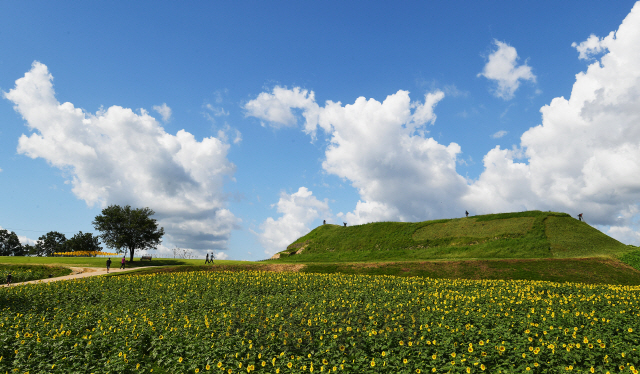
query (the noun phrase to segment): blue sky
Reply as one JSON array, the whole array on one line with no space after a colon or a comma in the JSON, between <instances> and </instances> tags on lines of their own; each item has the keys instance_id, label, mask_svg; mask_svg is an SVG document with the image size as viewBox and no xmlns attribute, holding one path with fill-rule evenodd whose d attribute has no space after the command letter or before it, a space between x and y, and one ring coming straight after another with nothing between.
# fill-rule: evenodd
<instances>
[{"instance_id":1,"label":"blue sky","mask_svg":"<svg viewBox=\"0 0 640 374\"><path fill-rule=\"evenodd\" d=\"M65 2L0 2L0 126L0 226L16 232L27 243L54 229L70 237L79 231L94 232L91 222L106 203L151 207L167 231L163 251L179 246L232 259L262 260L322 222L357 224L382 220L421 220L461 216L465 209L474 214L535 209L583 213L588 222L626 243L640 244L637 227L640 184L631 177L640 170L639 99L633 82L640 82L640 58L631 46L640 39L640 6L631 1L506 2L192 2L186 6L171 2Z\"/></svg>"}]
</instances>

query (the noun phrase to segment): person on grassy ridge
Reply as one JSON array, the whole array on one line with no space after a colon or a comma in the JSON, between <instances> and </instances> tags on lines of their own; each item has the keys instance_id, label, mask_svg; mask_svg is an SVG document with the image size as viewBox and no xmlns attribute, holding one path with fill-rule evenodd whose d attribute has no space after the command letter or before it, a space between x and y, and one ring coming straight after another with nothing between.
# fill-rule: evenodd
<instances>
[{"instance_id":1,"label":"person on grassy ridge","mask_svg":"<svg viewBox=\"0 0 640 374\"><path fill-rule=\"evenodd\" d=\"M213 266L213 259L215 258L212 252L210 262Z\"/></svg>"},{"instance_id":2,"label":"person on grassy ridge","mask_svg":"<svg viewBox=\"0 0 640 374\"><path fill-rule=\"evenodd\" d=\"M205 264L209 263L209 254L207 253L206 255Z\"/></svg>"},{"instance_id":3,"label":"person on grassy ridge","mask_svg":"<svg viewBox=\"0 0 640 374\"><path fill-rule=\"evenodd\" d=\"M106 263L107 272L108 274L110 269L111 263L112 262L110 258L108 258L108 261L107 259Z\"/></svg>"},{"instance_id":4,"label":"person on grassy ridge","mask_svg":"<svg viewBox=\"0 0 640 374\"><path fill-rule=\"evenodd\" d=\"M470 212L466 211L465 212L466 217L468 217L469 213Z\"/></svg>"},{"instance_id":5,"label":"person on grassy ridge","mask_svg":"<svg viewBox=\"0 0 640 374\"><path fill-rule=\"evenodd\" d=\"M125 265L126 261L124 255L123 258L121 260L121 264L120 269L125 269Z\"/></svg>"},{"instance_id":6,"label":"person on grassy ridge","mask_svg":"<svg viewBox=\"0 0 640 374\"><path fill-rule=\"evenodd\" d=\"M581 214L578 214L579 221L582 221L583 215L583 213L579 213Z\"/></svg>"}]
</instances>

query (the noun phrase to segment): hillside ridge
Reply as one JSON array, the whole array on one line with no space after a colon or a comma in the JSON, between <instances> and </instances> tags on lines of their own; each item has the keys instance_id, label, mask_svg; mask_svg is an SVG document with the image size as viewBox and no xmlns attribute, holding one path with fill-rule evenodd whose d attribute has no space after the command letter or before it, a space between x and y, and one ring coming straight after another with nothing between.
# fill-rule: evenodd
<instances>
[{"instance_id":1,"label":"hillside ridge","mask_svg":"<svg viewBox=\"0 0 640 374\"><path fill-rule=\"evenodd\" d=\"M533 211L493 214L418 222L377 222L345 227L331 224L321 225L292 243L273 257L283 262L404 261L447 259L550 258L615 257L631 250L628 246L610 237L582 221L572 218L569 214L556 212Z\"/></svg>"}]
</instances>

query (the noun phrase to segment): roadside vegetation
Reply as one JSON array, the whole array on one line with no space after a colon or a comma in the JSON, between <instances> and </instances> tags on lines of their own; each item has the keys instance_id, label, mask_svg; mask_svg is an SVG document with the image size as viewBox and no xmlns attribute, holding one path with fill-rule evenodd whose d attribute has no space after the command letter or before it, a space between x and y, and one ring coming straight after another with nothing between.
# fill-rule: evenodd
<instances>
[{"instance_id":1,"label":"roadside vegetation","mask_svg":"<svg viewBox=\"0 0 640 374\"><path fill-rule=\"evenodd\" d=\"M12 282L16 283L42 279L53 277L53 278L68 275L72 273L71 269L65 267L59 266L35 265L18 265L0 264L0 284L6 284L7 276L10 272L12 276Z\"/></svg>"}]
</instances>

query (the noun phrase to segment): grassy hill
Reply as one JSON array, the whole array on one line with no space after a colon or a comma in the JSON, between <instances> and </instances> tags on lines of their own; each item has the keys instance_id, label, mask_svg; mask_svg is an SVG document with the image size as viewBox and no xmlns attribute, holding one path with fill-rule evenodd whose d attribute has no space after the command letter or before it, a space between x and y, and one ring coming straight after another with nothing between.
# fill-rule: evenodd
<instances>
[{"instance_id":1,"label":"grassy hill","mask_svg":"<svg viewBox=\"0 0 640 374\"><path fill-rule=\"evenodd\" d=\"M629 251L629 247L608 236L584 222L579 221L564 213L533 211L485 215L464 218L437 220L413 223L389 222L380 222L348 227L333 225L322 225L297 240L280 253L278 262L306 262L411 261L445 259L453 260L474 259L519 259L609 257L615 258Z\"/></svg>"}]
</instances>

